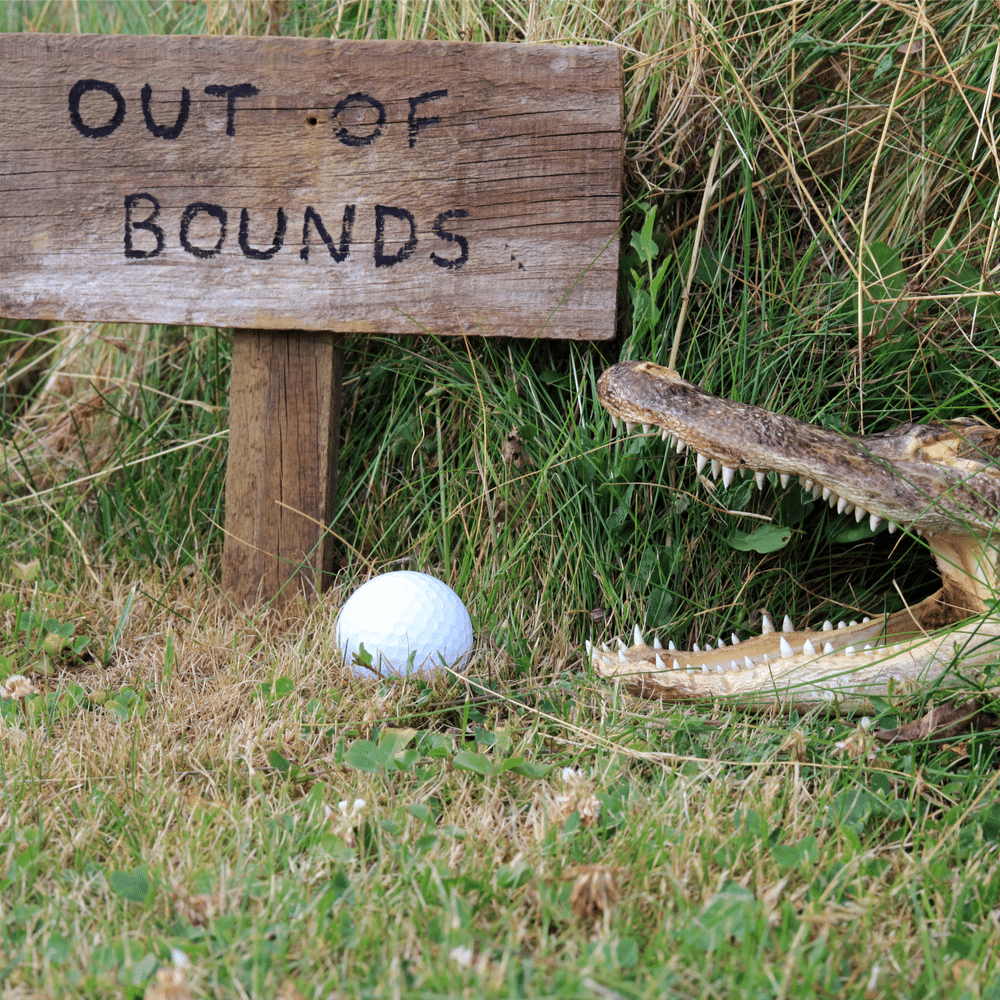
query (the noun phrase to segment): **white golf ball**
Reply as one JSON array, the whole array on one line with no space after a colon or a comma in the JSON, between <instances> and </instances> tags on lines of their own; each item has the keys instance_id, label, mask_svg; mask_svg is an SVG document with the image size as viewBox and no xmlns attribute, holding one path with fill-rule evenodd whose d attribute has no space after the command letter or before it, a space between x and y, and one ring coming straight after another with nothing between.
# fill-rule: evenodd
<instances>
[{"instance_id":1,"label":"white golf ball","mask_svg":"<svg viewBox=\"0 0 1000 1000\"><path fill-rule=\"evenodd\" d=\"M337 647L358 676L374 677L375 673L354 661L362 646L372 658L372 666L378 675L405 675L414 671L439 669L442 659L451 669L460 670L465 667L473 646L473 632L469 614L458 595L443 582L425 574L411 571L397 571L375 577L357 590L341 609L335 628Z\"/></svg>"}]
</instances>

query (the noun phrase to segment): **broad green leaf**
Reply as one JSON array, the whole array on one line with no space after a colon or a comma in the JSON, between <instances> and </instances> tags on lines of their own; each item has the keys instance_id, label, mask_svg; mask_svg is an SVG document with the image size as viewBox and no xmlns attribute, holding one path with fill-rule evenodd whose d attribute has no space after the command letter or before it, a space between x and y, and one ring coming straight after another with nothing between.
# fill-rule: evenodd
<instances>
[{"instance_id":1,"label":"broad green leaf","mask_svg":"<svg viewBox=\"0 0 1000 1000\"><path fill-rule=\"evenodd\" d=\"M382 769L385 765L387 757L381 750L379 746L367 740L359 739L353 743L344 755L344 762L358 770L370 773L375 773Z\"/></svg>"},{"instance_id":2,"label":"broad green leaf","mask_svg":"<svg viewBox=\"0 0 1000 1000\"><path fill-rule=\"evenodd\" d=\"M673 603L673 595L663 587L652 587L648 593L645 621L647 628L657 628L668 624L670 620L670 613Z\"/></svg>"},{"instance_id":3,"label":"broad green leaf","mask_svg":"<svg viewBox=\"0 0 1000 1000\"><path fill-rule=\"evenodd\" d=\"M715 894L701 909L684 933L685 938L689 944L700 950L711 951L731 937L741 941L748 932L756 929L760 905L751 891L729 880L724 888Z\"/></svg>"},{"instance_id":4,"label":"broad green leaf","mask_svg":"<svg viewBox=\"0 0 1000 1000\"><path fill-rule=\"evenodd\" d=\"M816 837L811 835L793 845L775 844L772 848L772 853L778 865L783 868L792 868L804 863L814 864L818 856L818 847Z\"/></svg>"},{"instance_id":5,"label":"broad green leaf","mask_svg":"<svg viewBox=\"0 0 1000 1000\"><path fill-rule=\"evenodd\" d=\"M887 811L885 803L862 787L852 787L837 794L827 808L828 814L840 825L860 831L872 813L883 814Z\"/></svg>"},{"instance_id":6,"label":"broad green leaf","mask_svg":"<svg viewBox=\"0 0 1000 1000\"><path fill-rule=\"evenodd\" d=\"M493 767L489 759L483 755L469 750L465 750L458 753L454 756L453 761L454 765L459 768L472 771L486 777L493 775Z\"/></svg>"},{"instance_id":7,"label":"broad green leaf","mask_svg":"<svg viewBox=\"0 0 1000 1000\"><path fill-rule=\"evenodd\" d=\"M740 551L755 551L761 553L770 553L784 548L790 540L793 534L792 529L775 525L764 525L749 534L735 529L727 540L732 547Z\"/></svg>"},{"instance_id":8,"label":"broad green leaf","mask_svg":"<svg viewBox=\"0 0 1000 1000\"><path fill-rule=\"evenodd\" d=\"M428 825L433 826L436 818L434 811L431 807L424 803L411 803L406 806L406 811L415 818Z\"/></svg>"},{"instance_id":9,"label":"broad green leaf","mask_svg":"<svg viewBox=\"0 0 1000 1000\"><path fill-rule=\"evenodd\" d=\"M528 761L524 761L511 768L515 773L525 777L537 779L543 778L549 774L557 765L544 765L535 763Z\"/></svg>"},{"instance_id":10,"label":"broad green leaf","mask_svg":"<svg viewBox=\"0 0 1000 1000\"><path fill-rule=\"evenodd\" d=\"M833 531L830 537L831 544L845 544L870 539L877 533L871 530L869 518L864 518L861 522L853 523L847 520L839 520L833 523ZM877 531L886 530L885 525L881 525Z\"/></svg>"},{"instance_id":11,"label":"broad green leaf","mask_svg":"<svg viewBox=\"0 0 1000 1000\"><path fill-rule=\"evenodd\" d=\"M615 954L616 960L621 968L632 968L638 964L640 951L638 941L634 938L630 936L625 936L616 944Z\"/></svg>"},{"instance_id":12,"label":"broad green leaf","mask_svg":"<svg viewBox=\"0 0 1000 1000\"><path fill-rule=\"evenodd\" d=\"M140 866L131 872L112 871L109 875L109 881L112 888L116 893L129 901L137 903L145 903L149 889L149 882Z\"/></svg>"},{"instance_id":13,"label":"broad green leaf","mask_svg":"<svg viewBox=\"0 0 1000 1000\"><path fill-rule=\"evenodd\" d=\"M133 964L131 968L131 979L133 986L142 986L153 974L156 970L159 963L156 955L151 952L147 952L141 959Z\"/></svg>"},{"instance_id":14,"label":"broad green leaf","mask_svg":"<svg viewBox=\"0 0 1000 1000\"><path fill-rule=\"evenodd\" d=\"M514 770L524 764L524 758L521 756L514 756L509 758L496 762L493 773L500 773L507 770Z\"/></svg>"},{"instance_id":15,"label":"broad green leaf","mask_svg":"<svg viewBox=\"0 0 1000 1000\"><path fill-rule=\"evenodd\" d=\"M875 300L885 298L887 292L890 297L894 297L903 291L906 283L906 274L898 254L886 244L876 241L869 245L864 256L864 265L862 273L866 283L883 286L879 288L868 288Z\"/></svg>"}]
</instances>

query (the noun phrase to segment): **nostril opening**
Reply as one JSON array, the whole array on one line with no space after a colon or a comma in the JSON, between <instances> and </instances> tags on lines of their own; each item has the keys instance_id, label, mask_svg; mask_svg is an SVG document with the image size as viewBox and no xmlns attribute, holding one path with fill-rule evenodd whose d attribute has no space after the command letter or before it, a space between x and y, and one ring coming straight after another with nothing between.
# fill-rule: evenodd
<instances>
[{"instance_id":1,"label":"nostril opening","mask_svg":"<svg viewBox=\"0 0 1000 1000\"><path fill-rule=\"evenodd\" d=\"M314 126L317 124L318 120L316 116L308 116L306 120L309 126Z\"/></svg>"}]
</instances>

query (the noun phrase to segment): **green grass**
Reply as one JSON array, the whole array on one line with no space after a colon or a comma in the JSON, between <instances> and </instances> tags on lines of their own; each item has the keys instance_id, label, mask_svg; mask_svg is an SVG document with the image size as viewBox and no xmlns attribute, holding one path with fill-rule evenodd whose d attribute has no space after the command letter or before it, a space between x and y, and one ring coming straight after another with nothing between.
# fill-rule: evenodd
<instances>
[{"instance_id":1,"label":"green grass","mask_svg":"<svg viewBox=\"0 0 1000 1000\"><path fill-rule=\"evenodd\" d=\"M619 338L609 344L378 338L348 340L337 515L338 578L320 603L234 614L220 592L230 345L226 330L0 324L3 465L0 469L0 678L26 673L38 692L0 701L0 976L4 997L167 996L173 951L187 956L174 997L898 997L998 997L1000 872L997 731L882 747L864 720L641 702L589 674L582 643L642 629L683 644L758 631L761 607L804 624L895 610L937 586L922 542L856 528L793 490L709 489L657 440L616 436L594 393L602 369L622 356L668 362L710 391L848 431L881 431L900 421L998 415L996 259L995 27L992 12L972 2L858 8L857 3L732 5L676 4L287 2L283 34L617 43L624 56L627 159ZM463 594L480 640L468 677L379 686L355 681L336 659L332 627L342 599L371 574L403 566L435 573ZM259 3L49 3L0 6L0 30L262 33L268 16ZM91 372L102 403L84 426L79 396L54 400L44 383L60 370ZM738 551L731 542L765 523L791 531L778 552ZM925 697L878 704L873 718L886 728L923 713ZM524 467L505 462L505 442L516 431ZM69 411L84 439L54 435Z\"/></svg>"}]
</instances>

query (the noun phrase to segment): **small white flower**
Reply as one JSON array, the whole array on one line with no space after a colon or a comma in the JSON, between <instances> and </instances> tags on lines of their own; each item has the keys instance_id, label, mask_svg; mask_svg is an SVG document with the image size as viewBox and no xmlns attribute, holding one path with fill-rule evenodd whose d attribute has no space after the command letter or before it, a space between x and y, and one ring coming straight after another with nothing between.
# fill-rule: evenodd
<instances>
[{"instance_id":1,"label":"small white flower","mask_svg":"<svg viewBox=\"0 0 1000 1000\"><path fill-rule=\"evenodd\" d=\"M458 965L464 967L471 967L473 959L473 950L467 946L455 946L449 953L449 958Z\"/></svg>"},{"instance_id":2,"label":"small white flower","mask_svg":"<svg viewBox=\"0 0 1000 1000\"><path fill-rule=\"evenodd\" d=\"M5 681L0 695L4 698L22 699L30 694L37 693L37 689L33 683L26 677L20 674L15 674L8 677Z\"/></svg>"},{"instance_id":3,"label":"small white flower","mask_svg":"<svg viewBox=\"0 0 1000 1000\"><path fill-rule=\"evenodd\" d=\"M343 839L346 845L352 848L356 846L356 838L353 825L363 812L367 804L365 799L357 797L349 807L348 800L340 800L335 810L329 803L324 806L324 819Z\"/></svg>"}]
</instances>

